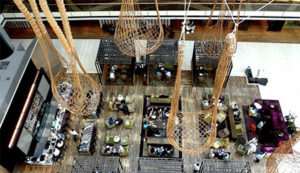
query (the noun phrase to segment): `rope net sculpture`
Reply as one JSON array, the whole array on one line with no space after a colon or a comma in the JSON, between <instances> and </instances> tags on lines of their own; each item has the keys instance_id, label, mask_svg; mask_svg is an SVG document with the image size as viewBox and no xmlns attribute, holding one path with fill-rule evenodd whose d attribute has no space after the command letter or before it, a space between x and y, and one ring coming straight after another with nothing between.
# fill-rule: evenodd
<instances>
[{"instance_id":1,"label":"rope net sculpture","mask_svg":"<svg viewBox=\"0 0 300 173\"><path fill-rule=\"evenodd\" d=\"M138 0L122 0L122 4L118 21L115 33L114 38L119 49L123 53L129 56L141 56L152 53L160 47L163 41L164 35L163 29L159 13L158 5L156 0L155 1L156 10L157 14L157 20L149 21L144 19L138 4Z\"/></svg>"},{"instance_id":2,"label":"rope net sculpture","mask_svg":"<svg viewBox=\"0 0 300 173\"><path fill-rule=\"evenodd\" d=\"M215 141L216 135L217 107L218 101L222 91L228 69L230 65L232 57L236 49L235 33L229 33L225 41L225 48L223 52L217 69L215 82L212 96L213 100L210 102L214 104L211 109L206 111L200 112L178 112L181 74L182 56L183 50L179 49L178 62L178 68L173 95L170 114L168 121L168 140L174 147L183 152L191 154L201 153L207 150ZM209 122L205 121L205 116L211 116L211 121Z\"/></svg>"},{"instance_id":3,"label":"rope net sculpture","mask_svg":"<svg viewBox=\"0 0 300 173\"><path fill-rule=\"evenodd\" d=\"M89 115L95 111L99 103L100 98L99 87L93 79L88 74L79 60L74 44L63 0L56 0L62 20L64 29L64 34L61 30L51 13L46 0L39 0L40 6L50 25L62 44L69 58L64 57L58 53L53 44L41 19L37 4L36 4L35 0L28 0L33 13L33 17L21 0L14 0L14 2L27 19L36 35L44 53L49 70L49 73L51 81L51 88L54 96L58 103L59 103L73 114L84 115ZM54 75L51 68L49 57L49 53L53 54L57 60L60 67L60 71Z\"/></svg>"},{"instance_id":4,"label":"rope net sculpture","mask_svg":"<svg viewBox=\"0 0 300 173\"><path fill-rule=\"evenodd\" d=\"M224 21L224 17L228 15L228 11L224 2L224 0L220 0L221 3L222 1L221 7L219 11L218 20L216 21L212 19L213 15L215 11L215 8L219 0L215 0L211 11L210 16L206 24L204 33L201 39L201 46L204 53L207 57L214 59L218 59L222 56L222 52L225 47L225 45L224 41L227 34L229 32L224 25L226 25L227 21ZM235 2L235 0L229 0L229 2ZM234 6L230 7L233 8L233 7Z\"/></svg>"},{"instance_id":5,"label":"rope net sculpture","mask_svg":"<svg viewBox=\"0 0 300 173\"><path fill-rule=\"evenodd\" d=\"M300 142L299 144L300 138L300 132L299 132L295 135L289 140L285 142L272 153L269 157L266 164L266 169L267 173L280 173L278 172L291 173L300 172Z\"/></svg>"},{"instance_id":6,"label":"rope net sculpture","mask_svg":"<svg viewBox=\"0 0 300 173\"><path fill-rule=\"evenodd\" d=\"M211 101L211 109L204 112L179 112L178 109L180 89L182 60L184 52L184 32L183 34L183 39L179 41L178 56L178 66L177 73L171 106L170 115L168 121L167 132L168 140L174 147L183 152L191 154L201 153L205 151L214 143L216 136L216 125L218 109L218 101L221 94L226 77L231 61L232 57L236 50L237 41L236 40L236 36L237 24L233 31L226 36L224 43L224 49L222 53L216 73L216 76ZM209 115L211 118L210 122L205 121L205 116ZM239 6L239 12L241 8L241 2Z\"/></svg>"}]
</instances>

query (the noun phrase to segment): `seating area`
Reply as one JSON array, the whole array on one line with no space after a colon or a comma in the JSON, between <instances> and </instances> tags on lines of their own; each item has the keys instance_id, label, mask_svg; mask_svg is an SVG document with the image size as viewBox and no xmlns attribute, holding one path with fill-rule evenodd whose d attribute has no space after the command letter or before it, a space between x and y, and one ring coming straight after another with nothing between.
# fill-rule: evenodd
<instances>
[{"instance_id":1,"label":"seating area","mask_svg":"<svg viewBox=\"0 0 300 173\"><path fill-rule=\"evenodd\" d=\"M103 39L99 44L99 49L97 54L96 63L96 68L100 79L102 83L102 84L109 85L133 85L134 69L135 63L131 60L134 58L123 54L122 52L118 50L117 46L114 40L110 39ZM103 70L98 70L101 69Z\"/></svg>"},{"instance_id":2,"label":"seating area","mask_svg":"<svg viewBox=\"0 0 300 173\"><path fill-rule=\"evenodd\" d=\"M172 157L174 153L174 147L172 145L168 144L148 144L148 156L151 157Z\"/></svg>"},{"instance_id":3,"label":"seating area","mask_svg":"<svg viewBox=\"0 0 300 173\"><path fill-rule=\"evenodd\" d=\"M278 100L269 100L255 99L253 103L249 106L243 106L243 110L245 119L245 123L247 131L248 140L255 138L258 139L258 149L264 152L271 153L280 145L285 141L289 140L289 136L288 129L285 122L281 109L280 105Z\"/></svg>"},{"instance_id":4,"label":"seating area","mask_svg":"<svg viewBox=\"0 0 300 173\"><path fill-rule=\"evenodd\" d=\"M194 49L192 59L192 84L193 86L202 87L213 87L217 68L218 66L219 60L220 59L207 57L207 56L202 49L204 48L201 45L201 41L195 41L194 45ZM229 78L231 71L233 67L233 64L231 63L226 76L224 87L225 87ZM210 41L205 41L206 43Z\"/></svg>"},{"instance_id":5,"label":"seating area","mask_svg":"<svg viewBox=\"0 0 300 173\"><path fill-rule=\"evenodd\" d=\"M145 96L144 99L143 121L142 126L142 139L141 143L143 150L140 156L157 157L179 157L179 153L169 142L167 138L166 132L167 128L167 122L169 115L170 110L171 98L162 95L158 96L153 95L151 96Z\"/></svg>"},{"instance_id":6,"label":"seating area","mask_svg":"<svg viewBox=\"0 0 300 173\"><path fill-rule=\"evenodd\" d=\"M129 136L120 136L122 137L115 135L116 136L110 135L106 135L105 139L105 143L101 148L101 154L104 156L117 156L124 157L128 156L129 152Z\"/></svg>"},{"instance_id":7,"label":"seating area","mask_svg":"<svg viewBox=\"0 0 300 173\"><path fill-rule=\"evenodd\" d=\"M105 119L104 124L106 130L106 134L103 138L103 143L101 147L100 152L102 156L111 156L128 157L130 149L130 141L128 133L123 133L124 135L120 135L119 133L124 130L129 132L134 126L134 117L133 112L134 114L135 101L133 97L129 95L126 96L120 95L116 96L112 96L108 98L108 110L111 115L114 114L117 116L112 116L107 119Z\"/></svg>"},{"instance_id":8,"label":"seating area","mask_svg":"<svg viewBox=\"0 0 300 173\"><path fill-rule=\"evenodd\" d=\"M232 131L229 114L229 106L230 108L228 96L227 98L226 94L225 96L221 95L219 99L218 104L217 123L217 134L216 139L212 146L214 148L225 148L230 144L230 140L233 132ZM211 95L207 93L205 93L201 102L201 108L204 115L204 120L207 124L211 123L211 118L212 114L210 110L211 106L210 105L210 101Z\"/></svg>"},{"instance_id":9,"label":"seating area","mask_svg":"<svg viewBox=\"0 0 300 173\"><path fill-rule=\"evenodd\" d=\"M109 101L108 99L108 107L110 111L121 111L126 115L130 115L130 113L133 113L135 109L134 98L131 96L127 96L125 97L121 95L120 95L116 97L113 96Z\"/></svg>"}]
</instances>

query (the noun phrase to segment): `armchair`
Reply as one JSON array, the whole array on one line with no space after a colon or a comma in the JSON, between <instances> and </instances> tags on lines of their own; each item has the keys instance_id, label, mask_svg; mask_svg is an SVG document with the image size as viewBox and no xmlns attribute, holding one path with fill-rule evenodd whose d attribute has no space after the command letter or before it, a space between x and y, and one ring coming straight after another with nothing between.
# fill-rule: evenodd
<instances>
[{"instance_id":1,"label":"armchair","mask_svg":"<svg viewBox=\"0 0 300 173\"><path fill-rule=\"evenodd\" d=\"M227 114L222 111L218 113L217 116L217 120L220 124L221 123L226 119L227 115Z\"/></svg>"},{"instance_id":2,"label":"armchair","mask_svg":"<svg viewBox=\"0 0 300 173\"><path fill-rule=\"evenodd\" d=\"M109 123L109 120L106 120L105 123L105 125L107 129L111 129L115 127L117 125L115 124L110 125Z\"/></svg>"},{"instance_id":3,"label":"armchair","mask_svg":"<svg viewBox=\"0 0 300 173\"><path fill-rule=\"evenodd\" d=\"M129 146L125 146L124 148L125 152L124 153L120 153L119 156L122 157L127 157L129 154Z\"/></svg>"},{"instance_id":4,"label":"armchair","mask_svg":"<svg viewBox=\"0 0 300 173\"><path fill-rule=\"evenodd\" d=\"M237 124L235 125L236 127L236 134L239 135L243 135L244 134L244 130L243 129L242 124Z\"/></svg>"},{"instance_id":5,"label":"armchair","mask_svg":"<svg viewBox=\"0 0 300 173\"><path fill-rule=\"evenodd\" d=\"M117 111L119 109L115 107L114 108L114 103L110 101L109 102L109 110L112 111Z\"/></svg>"},{"instance_id":6,"label":"armchair","mask_svg":"<svg viewBox=\"0 0 300 173\"><path fill-rule=\"evenodd\" d=\"M125 137L121 137L121 142L119 143L123 146L128 146L129 144L129 136L123 136Z\"/></svg>"},{"instance_id":7,"label":"armchair","mask_svg":"<svg viewBox=\"0 0 300 173\"><path fill-rule=\"evenodd\" d=\"M237 148L237 153L238 153L242 155L246 154L247 150L247 149L244 145L240 144L239 145Z\"/></svg>"},{"instance_id":8,"label":"armchair","mask_svg":"<svg viewBox=\"0 0 300 173\"><path fill-rule=\"evenodd\" d=\"M105 143L108 144L114 144L114 139L113 141L114 137L115 136L107 135L106 134Z\"/></svg>"},{"instance_id":9,"label":"armchair","mask_svg":"<svg viewBox=\"0 0 300 173\"><path fill-rule=\"evenodd\" d=\"M126 119L124 125L124 127L128 129L132 129L133 127L134 121L131 119Z\"/></svg>"},{"instance_id":10,"label":"armchair","mask_svg":"<svg viewBox=\"0 0 300 173\"><path fill-rule=\"evenodd\" d=\"M226 148L229 144L229 138L228 137L226 138L216 138L216 140L213 145L214 148Z\"/></svg>"}]
</instances>

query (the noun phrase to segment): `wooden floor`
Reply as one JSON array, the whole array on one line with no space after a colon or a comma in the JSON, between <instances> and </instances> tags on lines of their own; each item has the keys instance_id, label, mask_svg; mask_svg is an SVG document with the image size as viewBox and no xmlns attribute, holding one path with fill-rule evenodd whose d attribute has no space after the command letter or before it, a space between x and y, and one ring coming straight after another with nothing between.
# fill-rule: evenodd
<instances>
[{"instance_id":1,"label":"wooden floor","mask_svg":"<svg viewBox=\"0 0 300 173\"><path fill-rule=\"evenodd\" d=\"M107 100L114 96L121 94L134 96L135 100L135 113L129 116L134 119L134 126L132 130L126 129L122 126L109 130L106 129L103 122L112 116L115 117L119 116L125 118L125 116L116 112L109 111L107 102L105 102L104 109L100 118L96 120L98 133L97 149L95 155L100 155L100 147L102 146L104 137L107 134L130 135L130 150L129 157L122 158L121 161L124 167L124 173L132 173L137 171L137 166L140 149L140 140L143 106L143 99L144 95L149 95L153 94L158 95L162 94L167 95L172 95L173 91L171 87L161 87L143 86L140 85L136 86L103 86L104 100ZM226 89L224 90L224 94L228 95L230 100L237 102L240 107L243 105L248 105L256 98L260 98L260 93L257 86L247 86L245 78L241 77L231 77ZM62 162L62 164L57 164L53 167L35 167L22 164L17 164L13 172L20 173L65 173L69 171L73 156L78 156L77 147L79 143L74 143L72 139L66 140L67 149L65 158ZM200 111L199 101L204 93L212 90L212 88L205 88L193 87L190 85L182 85L181 91L182 105L182 110L185 112L189 112ZM251 164L253 173L265 173L265 163L266 159L262 160L259 164L253 162L252 156L239 156L235 151L236 145L232 142L226 150L232 151L233 156L233 160L249 160ZM200 161L204 158L207 158L207 153L194 155L184 154L183 152L184 166L185 173L191 173L195 162ZM78 131L83 125L86 120L74 116L72 119L73 124ZM184 79L187 81L190 79Z\"/></svg>"},{"instance_id":2,"label":"wooden floor","mask_svg":"<svg viewBox=\"0 0 300 173\"><path fill-rule=\"evenodd\" d=\"M300 29L283 29L279 32L273 32L267 31L268 25L267 21L251 21L250 28L246 31L238 31L238 41L247 42L263 42L284 43L300 43ZM113 39L113 35L110 34L101 30L98 21L83 21L79 22L71 22L71 28L74 39L100 39L109 38ZM9 36L13 39L25 39L34 38L35 36L32 29L11 29L5 28L5 29ZM201 35L204 31L204 26L198 21L199 24L197 25L196 30L194 34L186 35L186 40L201 40ZM180 24L179 27L174 27L175 35L174 39L178 39L180 35ZM56 38L55 34L50 28L50 26L46 24L46 28L48 29L49 34L52 38ZM171 39L166 34L165 39ZM177 21L173 23L178 23Z\"/></svg>"}]
</instances>

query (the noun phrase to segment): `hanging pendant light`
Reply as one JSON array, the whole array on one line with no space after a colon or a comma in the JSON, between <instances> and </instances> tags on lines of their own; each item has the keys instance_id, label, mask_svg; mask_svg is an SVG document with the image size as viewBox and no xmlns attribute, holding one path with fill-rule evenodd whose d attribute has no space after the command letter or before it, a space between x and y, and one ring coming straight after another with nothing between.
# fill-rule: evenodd
<instances>
[{"instance_id":1,"label":"hanging pendant light","mask_svg":"<svg viewBox=\"0 0 300 173\"><path fill-rule=\"evenodd\" d=\"M34 19L21 0L14 0L14 2L29 22L33 29L43 50L49 70L49 73L51 81L51 88L54 96L58 103L71 112L71 113L81 115L89 115L95 111L99 103L100 98L99 87L93 79L89 76L79 60L73 41L64 5L62 0L57 0L57 4L61 15L64 27L65 36L57 24L49 9L47 1L40 0L40 5L49 23L62 44L68 56L66 57L61 56L55 48L51 40L41 19L37 5L35 0L29 0L32 11L34 15L35 19ZM61 70L56 74L53 74L49 58L49 51L53 54L57 60Z\"/></svg>"},{"instance_id":2,"label":"hanging pendant light","mask_svg":"<svg viewBox=\"0 0 300 173\"><path fill-rule=\"evenodd\" d=\"M122 4L120 12L119 19L117 24L115 33L114 38L119 49L123 53L129 56L143 56L151 53L158 49L161 45L163 41L164 35L162 24L160 17L157 0L155 0L155 6L157 15L157 19L154 20L144 19L138 4L138 0L122 0Z\"/></svg>"}]
</instances>

